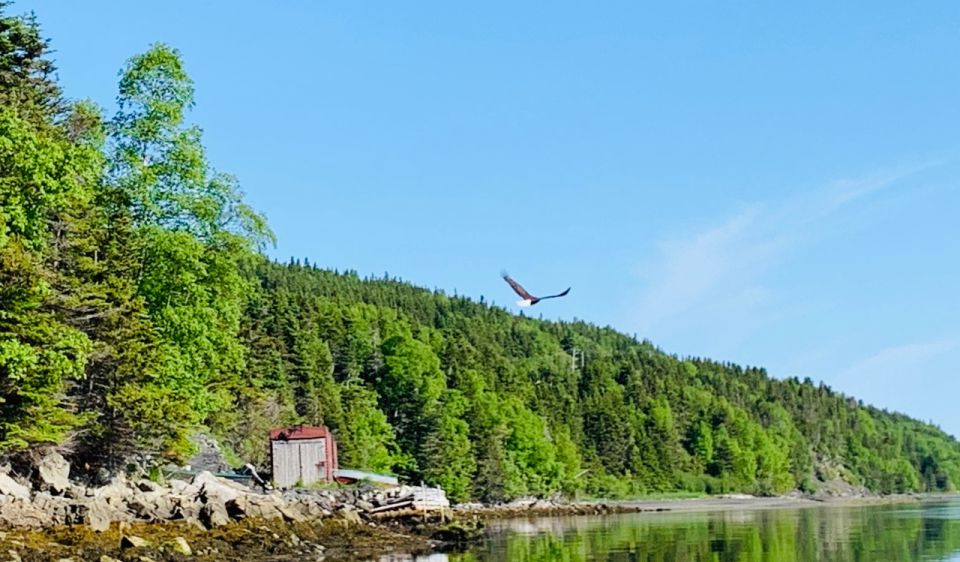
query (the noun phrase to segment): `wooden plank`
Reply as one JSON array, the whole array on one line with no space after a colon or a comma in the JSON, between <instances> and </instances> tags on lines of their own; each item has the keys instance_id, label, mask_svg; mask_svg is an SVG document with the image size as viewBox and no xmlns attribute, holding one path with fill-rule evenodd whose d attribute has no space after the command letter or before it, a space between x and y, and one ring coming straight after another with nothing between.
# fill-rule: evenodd
<instances>
[{"instance_id":1,"label":"wooden plank","mask_svg":"<svg viewBox=\"0 0 960 562\"><path fill-rule=\"evenodd\" d=\"M378 513L388 511L401 509L413 506L413 501L411 500L409 501L405 501L393 503L377 507L371 510L370 509L370 513Z\"/></svg>"},{"instance_id":2,"label":"wooden plank","mask_svg":"<svg viewBox=\"0 0 960 562\"><path fill-rule=\"evenodd\" d=\"M271 447L273 462L273 479L276 485L280 487L293 487L300 478L299 461L299 448L295 442L279 441L273 441Z\"/></svg>"},{"instance_id":3,"label":"wooden plank","mask_svg":"<svg viewBox=\"0 0 960 562\"><path fill-rule=\"evenodd\" d=\"M321 452L325 444L318 443L299 442L301 483L304 485L310 485L322 479L320 464Z\"/></svg>"}]
</instances>

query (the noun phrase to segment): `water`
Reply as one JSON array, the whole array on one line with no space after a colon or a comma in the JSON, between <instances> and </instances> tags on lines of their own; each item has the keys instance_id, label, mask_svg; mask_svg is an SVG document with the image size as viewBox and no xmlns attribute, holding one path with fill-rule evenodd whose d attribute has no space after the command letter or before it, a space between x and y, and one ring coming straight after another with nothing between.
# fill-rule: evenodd
<instances>
[{"instance_id":1,"label":"water","mask_svg":"<svg viewBox=\"0 0 960 562\"><path fill-rule=\"evenodd\" d=\"M697 513L633 514L591 517L547 518L495 522L489 525L490 534L484 542L463 553L435 554L429 557L405 558L419 562L579 562L598 561L621 562L798 562L943 561L960 562L960 499L911 504L859 506L829 506L795 509L731 510ZM396 556L383 561L404 559Z\"/></svg>"}]
</instances>

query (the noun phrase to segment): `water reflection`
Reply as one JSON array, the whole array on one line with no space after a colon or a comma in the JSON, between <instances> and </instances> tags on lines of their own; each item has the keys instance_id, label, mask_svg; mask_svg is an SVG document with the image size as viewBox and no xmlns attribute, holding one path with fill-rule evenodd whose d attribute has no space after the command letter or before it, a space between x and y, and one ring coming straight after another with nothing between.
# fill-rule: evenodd
<instances>
[{"instance_id":1,"label":"water reflection","mask_svg":"<svg viewBox=\"0 0 960 562\"><path fill-rule=\"evenodd\" d=\"M497 522L490 525L490 536L484 543L464 552L412 558L382 558L381 562L583 562L591 561L629 562L638 561L661 562L712 561L717 562L782 562L945 561L960 562L960 501L899 506L859 506L795 509L726 511L694 514L657 513L600 517L546 518Z\"/></svg>"},{"instance_id":2,"label":"water reflection","mask_svg":"<svg viewBox=\"0 0 960 562\"><path fill-rule=\"evenodd\" d=\"M435 553L435 554L412 556L413 555L394 554L386 555L379 558L376 562L449 562L449 558L447 554L443 553Z\"/></svg>"}]
</instances>

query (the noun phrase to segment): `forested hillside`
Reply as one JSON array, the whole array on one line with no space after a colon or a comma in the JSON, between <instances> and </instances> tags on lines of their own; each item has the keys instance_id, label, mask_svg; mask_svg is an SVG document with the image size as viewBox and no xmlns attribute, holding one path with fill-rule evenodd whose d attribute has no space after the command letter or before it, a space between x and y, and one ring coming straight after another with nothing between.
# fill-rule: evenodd
<instances>
[{"instance_id":1,"label":"forested hillside","mask_svg":"<svg viewBox=\"0 0 960 562\"><path fill-rule=\"evenodd\" d=\"M679 359L614 331L582 323L556 323L525 318L461 297L450 297L387 279L365 280L304 265L263 263L256 271L260 289L248 305L244 333L249 352L247 374L258 398L236 414L258 435L274 420L257 418L268 412L334 427L341 437L343 463L379 470L395 470L410 477L440 483L456 497L497 498L562 491L612 495L675 490L777 493L796 488L811 490L817 481L838 478L884 492L951 489L960 477L960 445L930 425L868 407L809 381L771 379L763 370L697 359ZM244 439L231 442L247 457L256 457L263 443ZM575 348L584 360L572 360Z\"/></svg>"},{"instance_id":2,"label":"forested hillside","mask_svg":"<svg viewBox=\"0 0 960 562\"><path fill-rule=\"evenodd\" d=\"M92 103L66 100L54 79L47 45L33 19L13 16L0 3L0 456L21 459L52 445L70 454L77 470L121 469L131 462L149 466L188 458L196 431L215 434L237 461L265 463L267 429L293 423L327 424L337 432L342 465L397 473L411 480L442 485L454 499L496 499L561 492L611 496L673 490L778 493L838 478L882 492L954 489L960 479L960 444L933 426L868 407L809 381L771 379L762 369L670 356L649 344L591 324L537 321L461 297L451 297L388 279L365 280L299 263L273 264L261 253L272 238L264 218L244 204L236 179L216 171L205 158L200 130L186 121L194 90L178 52L161 44L131 58L120 77L117 113L108 117Z\"/></svg>"}]
</instances>

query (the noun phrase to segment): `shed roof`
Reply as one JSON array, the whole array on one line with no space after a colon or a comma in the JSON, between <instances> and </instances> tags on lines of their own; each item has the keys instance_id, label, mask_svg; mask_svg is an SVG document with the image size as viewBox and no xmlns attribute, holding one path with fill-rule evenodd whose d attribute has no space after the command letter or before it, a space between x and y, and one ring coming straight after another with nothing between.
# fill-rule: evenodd
<instances>
[{"instance_id":1,"label":"shed roof","mask_svg":"<svg viewBox=\"0 0 960 562\"><path fill-rule=\"evenodd\" d=\"M270 440L289 440L312 439L325 438L331 435L328 428L324 426L304 426L299 426L284 428L277 428L270 431Z\"/></svg>"}]
</instances>

